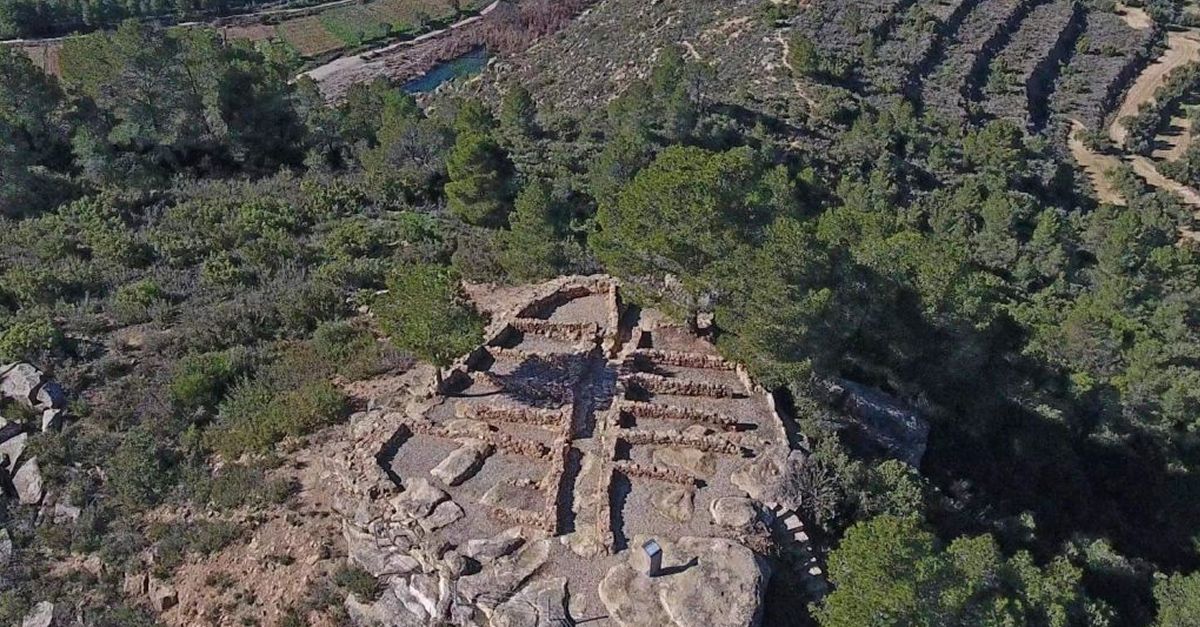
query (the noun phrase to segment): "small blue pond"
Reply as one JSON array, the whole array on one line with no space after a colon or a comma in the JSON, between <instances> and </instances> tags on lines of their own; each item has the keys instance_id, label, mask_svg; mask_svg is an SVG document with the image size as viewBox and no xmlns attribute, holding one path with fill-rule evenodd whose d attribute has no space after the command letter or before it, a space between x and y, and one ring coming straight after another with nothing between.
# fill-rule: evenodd
<instances>
[{"instance_id":1,"label":"small blue pond","mask_svg":"<svg viewBox=\"0 0 1200 627\"><path fill-rule=\"evenodd\" d=\"M407 92L413 94L431 92L443 83L479 72L486 66L489 56L486 49L480 48L452 60L441 63L422 76L405 83L402 88Z\"/></svg>"}]
</instances>

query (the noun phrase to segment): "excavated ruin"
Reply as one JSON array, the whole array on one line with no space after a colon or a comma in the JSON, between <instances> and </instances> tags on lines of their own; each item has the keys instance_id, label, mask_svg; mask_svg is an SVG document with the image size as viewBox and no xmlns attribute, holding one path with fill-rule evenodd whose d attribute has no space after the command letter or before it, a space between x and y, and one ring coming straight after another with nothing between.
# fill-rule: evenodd
<instances>
[{"instance_id":1,"label":"excavated ruin","mask_svg":"<svg viewBox=\"0 0 1200 627\"><path fill-rule=\"evenodd\" d=\"M343 528L351 559L387 584L382 598L370 603L352 597L347 604L356 621L387 625L560 625L602 618L597 624L707 626L758 624L774 557L782 550L801 554L810 594L818 594L824 585L798 516L779 503L785 471L805 454L789 447L783 421L771 397L738 366L722 359L711 344L653 311L622 306L619 284L609 276L563 277L526 291L520 302L494 314L484 344L456 363L439 386L372 401L369 409L352 417L353 452L341 474ZM651 539L662 549L660 567L651 570L643 545Z\"/></svg>"}]
</instances>

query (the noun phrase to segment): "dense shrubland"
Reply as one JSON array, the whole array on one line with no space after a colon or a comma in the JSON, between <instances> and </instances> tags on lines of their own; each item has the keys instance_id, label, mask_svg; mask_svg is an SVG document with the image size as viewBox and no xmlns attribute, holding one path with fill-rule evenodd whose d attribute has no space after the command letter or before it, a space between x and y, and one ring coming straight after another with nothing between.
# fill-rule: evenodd
<instances>
[{"instance_id":1,"label":"dense shrubland","mask_svg":"<svg viewBox=\"0 0 1200 627\"><path fill-rule=\"evenodd\" d=\"M861 625L861 612L886 612L894 624L1135 624L1193 620L1200 504L1198 429L1200 397L1200 256L1176 244L1178 227L1191 219L1175 199L1122 182L1130 207L1095 206L1048 143L1005 120L969 125L921 114L901 99L881 109L849 97L805 131L824 136L826 149L809 150L784 123L727 107L707 68L664 48L652 71L599 111L563 111L513 85L495 107L443 97L429 110L383 82L355 87L340 106L326 107L310 83L286 81L296 62L280 49L225 46L212 33L167 34L127 23L114 34L77 40L64 49L62 84L44 78L17 53L0 56L0 131L13 138L0 158L0 358L36 360L73 391L75 421L61 433L34 437L49 483L85 509L78 523L35 533L32 511L12 505L3 518L29 564L0 595L0 618L17 617L38 590L54 587L97 621L113 610L119 580L74 587L35 565L73 550L98 554L116 575L145 548L161 555L160 568L238 540L238 528L148 529L141 515L162 504L192 504L219 510L285 501L289 490L266 479L277 443L343 420L351 402L331 381L360 378L407 364L409 354L444 365L476 341L483 322L463 301L458 279L518 281L600 269L622 276L638 299L679 315L714 312L720 348L788 398L813 452L804 475L807 512L832 554L830 572L839 589L814 614L825 625ZM840 439L837 416L819 401L813 386L836 375L888 390L922 408L935 426L922 469L862 459ZM840 65L804 58L818 50L794 45L793 70L848 77ZM872 11L844 19L871 33L902 32L897 17ZM353 315L365 303L378 314L372 323Z\"/></svg>"}]
</instances>

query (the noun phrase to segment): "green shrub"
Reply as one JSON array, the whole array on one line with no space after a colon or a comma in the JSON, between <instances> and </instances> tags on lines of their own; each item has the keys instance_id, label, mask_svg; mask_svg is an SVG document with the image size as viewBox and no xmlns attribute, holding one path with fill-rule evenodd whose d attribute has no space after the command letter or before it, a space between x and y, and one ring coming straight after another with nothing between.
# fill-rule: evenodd
<instances>
[{"instance_id":1,"label":"green shrub","mask_svg":"<svg viewBox=\"0 0 1200 627\"><path fill-rule=\"evenodd\" d=\"M185 409L195 409L203 407L217 407L225 392L235 379L247 371L250 365L250 358L246 349L231 349L226 351L193 355L186 357L178 363L169 388L171 397L174 403Z\"/></svg>"},{"instance_id":2,"label":"green shrub","mask_svg":"<svg viewBox=\"0 0 1200 627\"><path fill-rule=\"evenodd\" d=\"M142 322L151 318L153 310L167 301L167 295L155 280L147 278L123 285L116 290L113 299L114 314L124 323L133 323Z\"/></svg>"},{"instance_id":3,"label":"green shrub","mask_svg":"<svg viewBox=\"0 0 1200 627\"><path fill-rule=\"evenodd\" d=\"M362 601L372 601L378 598L381 588L379 581L369 573L361 568L354 566L345 566L335 573L334 580L338 586L355 595Z\"/></svg>"},{"instance_id":4,"label":"green shrub","mask_svg":"<svg viewBox=\"0 0 1200 627\"><path fill-rule=\"evenodd\" d=\"M228 464L208 480L204 490L198 496L206 498L207 502L220 509L234 509L242 507L257 507L282 503L296 491L296 483L283 479L269 480L261 468L239 464Z\"/></svg>"},{"instance_id":5,"label":"green shrub","mask_svg":"<svg viewBox=\"0 0 1200 627\"><path fill-rule=\"evenodd\" d=\"M60 334L51 320L47 317L34 317L26 314L7 321L0 321L0 362L14 361L28 358L40 352L53 349L60 340Z\"/></svg>"},{"instance_id":6,"label":"green shrub","mask_svg":"<svg viewBox=\"0 0 1200 627\"><path fill-rule=\"evenodd\" d=\"M347 413L347 399L335 386L327 381L314 381L292 389L275 389L267 381L255 380L238 385L221 406L220 419L217 427L209 432L207 440L210 446L230 460L249 452L265 452L278 442L289 436L301 436L341 420Z\"/></svg>"},{"instance_id":7,"label":"green shrub","mask_svg":"<svg viewBox=\"0 0 1200 627\"><path fill-rule=\"evenodd\" d=\"M174 481L174 473L165 452L150 432L143 428L136 428L126 433L121 443L117 448L108 467L108 483L119 499L131 506L148 506L157 503Z\"/></svg>"},{"instance_id":8,"label":"green shrub","mask_svg":"<svg viewBox=\"0 0 1200 627\"><path fill-rule=\"evenodd\" d=\"M202 284L208 286L229 287L245 284L249 278L249 273L244 270L236 258L226 252L217 252L209 256L201 265L200 277Z\"/></svg>"}]
</instances>

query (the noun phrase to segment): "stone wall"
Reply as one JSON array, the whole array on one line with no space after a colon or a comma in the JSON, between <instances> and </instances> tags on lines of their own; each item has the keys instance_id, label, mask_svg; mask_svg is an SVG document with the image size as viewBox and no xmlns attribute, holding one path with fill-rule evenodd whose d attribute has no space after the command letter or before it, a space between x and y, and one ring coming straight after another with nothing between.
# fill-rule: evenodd
<instances>
[{"instance_id":1,"label":"stone wall","mask_svg":"<svg viewBox=\"0 0 1200 627\"><path fill-rule=\"evenodd\" d=\"M568 342L595 342L600 335L600 326L594 322L572 323L554 322L532 318L516 318L511 321L511 325L520 332L540 335L553 339Z\"/></svg>"},{"instance_id":2,"label":"stone wall","mask_svg":"<svg viewBox=\"0 0 1200 627\"><path fill-rule=\"evenodd\" d=\"M558 428L570 423L570 406L557 410L542 409L523 406L503 406L465 403L460 402L456 404L455 410L458 417L491 422L502 422L544 427L553 427Z\"/></svg>"},{"instance_id":3,"label":"stone wall","mask_svg":"<svg viewBox=\"0 0 1200 627\"><path fill-rule=\"evenodd\" d=\"M661 376L643 373L625 374L623 378L628 385L632 385L651 393L685 396L693 396L717 398L731 398L738 395L730 386L717 383L679 380Z\"/></svg>"},{"instance_id":4,"label":"stone wall","mask_svg":"<svg viewBox=\"0 0 1200 627\"><path fill-rule=\"evenodd\" d=\"M698 479L678 469L650 464L642 464L626 460L620 460L613 463L614 469L623 473L630 477L646 478L686 486L696 486Z\"/></svg>"},{"instance_id":5,"label":"stone wall","mask_svg":"<svg viewBox=\"0 0 1200 627\"><path fill-rule=\"evenodd\" d=\"M621 412L637 418L670 421L681 421L698 423L713 426L728 431L736 430L738 424L736 419L718 413L661 404L625 400L619 403L618 408Z\"/></svg>"},{"instance_id":6,"label":"stone wall","mask_svg":"<svg viewBox=\"0 0 1200 627\"><path fill-rule=\"evenodd\" d=\"M621 439L631 445L643 445L678 446L694 448L702 451L728 455L740 456L742 452L741 447L720 436L687 434L682 432L654 430L624 430L621 435Z\"/></svg>"},{"instance_id":7,"label":"stone wall","mask_svg":"<svg viewBox=\"0 0 1200 627\"><path fill-rule=\"evenodd\" d=\"M635 362L641 360L655 364L660 364L679 367L721 370L730 371L734 370L734 365L719 356L696 353L655 349L637 349L631 353L631 357Z\"/></svg>"}]
</instances>

